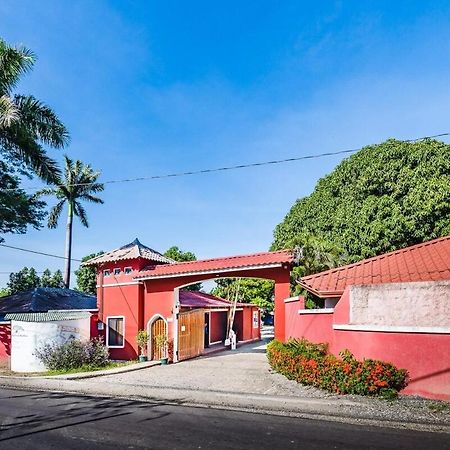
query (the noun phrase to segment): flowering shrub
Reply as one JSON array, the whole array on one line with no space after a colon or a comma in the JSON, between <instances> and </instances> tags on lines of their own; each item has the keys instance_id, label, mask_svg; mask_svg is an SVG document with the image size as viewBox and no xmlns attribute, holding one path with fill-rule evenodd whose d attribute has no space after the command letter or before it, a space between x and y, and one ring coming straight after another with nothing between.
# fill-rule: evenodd
<instances>
[{"instance_id":1,"label":"flowering shrub","mask_svg":"<svg viewBox=\"0 0 450 450\"><path fill-rule=\"evenodd\" d=\"M291 339L286 343L282 343L276 340L272 341L267 348L267 354L269 363L273 369L290 379L305 385L309 385L325 389L329 391L344 394L379 395L388 398L395 397L407 384L408 375L406 369L398 369L390 363L368 359L360 361L354 358L351 352L347 350L342 351L338 357L328 353L328 344L314 344L304 339Z\"/></svg>"},{"instance_id":2,"label":"flowering shrub","mask_svg":"<svg viewBox=\"0 0 450 450\"><path fill-rule=\"evenodd\" d=\"M84 366L94 368L106 366L109 362L109 352L102 339L95 338L89 341L83 341L72 339L63 344L46 344L35 352L36 356L41 360L48 370L67 370L79 368Z\"/></svg>"}]
</instances>

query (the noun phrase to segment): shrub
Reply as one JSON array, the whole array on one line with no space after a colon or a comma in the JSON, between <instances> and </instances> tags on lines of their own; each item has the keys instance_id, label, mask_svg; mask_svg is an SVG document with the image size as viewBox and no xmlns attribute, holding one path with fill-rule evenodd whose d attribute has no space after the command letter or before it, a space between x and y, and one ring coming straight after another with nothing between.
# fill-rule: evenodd
<instances>
[{"instance_id":1,"label":"shrub","mask_svg":"<svg viewBox=\"0 0 450 450\"><path fill-rule=\"evenodd\" d=\"M109 362L109 352L107 348L104 344L101 338L95 338L89 341L83 341L72 339L63 344L46 344L35 352L36 355L48 370L67 370L79 368L84 366L92 368L96 368L106 366Z\"/></svg>"},{"instance_id":2,"label":"shrub","mask_svg":"<svg viewBox=\"0 0 450 450\"><path fill-rule=\"evenodd\" d=\"M303 339L291 339L286 343L275 340L268 345L267 352L269 363L274 370L293 380L305 385L309 385L325 389L329 391L344 394L377 395L387 398L397 397L398 392L407 385L408 375L406 369L398 369L390 363L368 359L360 361L354 358L351 352L347 350L342 351L338 357L328 353L327 344L315 344Z\"/></svg>"}]
</instances>

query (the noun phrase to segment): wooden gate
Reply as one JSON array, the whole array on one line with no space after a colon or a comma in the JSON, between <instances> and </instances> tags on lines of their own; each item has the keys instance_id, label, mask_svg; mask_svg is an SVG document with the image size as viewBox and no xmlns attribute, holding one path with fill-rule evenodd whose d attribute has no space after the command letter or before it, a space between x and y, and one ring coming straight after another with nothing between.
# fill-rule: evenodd
<instances>
[{"instance_id":1,"label":"wooden gate","mask_svg":"<svg viewBox=\"0 0 450 450\"><path fill-rule=\"evenodd\" d=\"M166 322L161 318L157 318L151 325L151 359L155 360L167 357L167 349L160 349L156 344L156 336L163 335L167 336L167 327Z\"/></svg>"},{"instance_id":2,"label":"wooden gate","mask_svg":"<svg viewBox=\"0 0 450 450\"><path fill-rule=\"evenodd\" d=\"M203 309L200 309L187 312L180 313L178 317L178 360L180 361L195 357L199 355L203 352L204 348L205 324L205 314Z\"/></svg>"}]
</instances>

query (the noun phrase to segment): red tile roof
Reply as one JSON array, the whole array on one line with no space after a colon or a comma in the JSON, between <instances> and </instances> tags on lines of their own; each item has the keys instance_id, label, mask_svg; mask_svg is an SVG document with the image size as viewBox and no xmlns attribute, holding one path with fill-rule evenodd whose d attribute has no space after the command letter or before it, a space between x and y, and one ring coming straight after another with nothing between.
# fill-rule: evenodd
<instances>
[{"instance_id":1,"label":"red tile roof","mask_svg":"<svg viewBox=\"0 0 450 450\"><path fill-rule=\"evenodd\" d=\"M195 274L211 274L249 268L255 269L293 263L293 257L291 251L283 250L285 251L268 252L246 255L218 258L161 265L157 265L149 266L140 272L136 279L159 278L163 278L177 276L185 276Z\"/></svg>"},{"instance_id":2,"label":"red tile roof","mask_svg":"<svg viewBox=\"0 0 450 450\"><path fill-rule=\"evenodd\" d=\"M173 260L154 250L144 245L136 238L134 241L117 249L110 251L81 263L85 266L104 264L102 263L112 262L142 258L142 259L154 262L163 263L173 263Z\"/></svg>"},{"instance_id":3,"label":"red tile roof","mask_svg":"<svg viewBox=\"0 0 450 450\"><path fill-rule=\"evenodd\" d=\"M199 292L180 290L179 295L179 299L181 307L198 308L230 308L234 305L229 301L203 292ZM237 306L241 307L246 306L255 306L250 304L237 303Z\"/></svg>"},{"instance_id":4,"label":"red tile roof","mask_svg":"<svg viewBox=\"0 0 450 450\"><path fill-rule=\"evenodd\" d=\"M300 284L307 290L322 298L331 297L340 297L348 285L362 285L401 282L428 281L450 280L450 236L440 238L426 242L344 266L301 278Z\"/></svg>"}]
</instances>

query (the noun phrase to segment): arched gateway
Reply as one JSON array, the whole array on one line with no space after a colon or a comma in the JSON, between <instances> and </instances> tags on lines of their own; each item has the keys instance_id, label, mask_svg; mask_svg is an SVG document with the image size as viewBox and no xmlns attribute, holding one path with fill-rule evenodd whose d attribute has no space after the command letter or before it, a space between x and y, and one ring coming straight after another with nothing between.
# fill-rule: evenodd
<instances>
[{"instance_id":1,"label":"arched gateway","mask_svg":"<svg viewBox=\"0 0 450 450\"><path fill-rule=\"evenodd\" d=\"M125 331L124 348L111 348L112 357L119 359L130 359L136 356L137 350L135 339L138 330L145 328L151 318L159 315L166 320L168 337L173 343L173 358L176 363L180 352L180 339L179 334L182 329L180 325L180 288L193 283L219 278L234 277L250 277L268 279L275 281L275 338L285 340L285 306L284 301L290 295L290 274L293 258L290 251L267 252L178 263L143 245L137 239L130 244L87 261L84 265L96 265L98 277L97 295L99 311L99 319L105 327L109 326L108 317L123 317Z\"/></svg>"}]
</instances>

